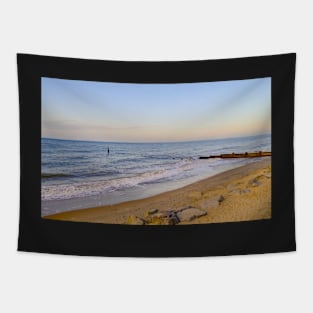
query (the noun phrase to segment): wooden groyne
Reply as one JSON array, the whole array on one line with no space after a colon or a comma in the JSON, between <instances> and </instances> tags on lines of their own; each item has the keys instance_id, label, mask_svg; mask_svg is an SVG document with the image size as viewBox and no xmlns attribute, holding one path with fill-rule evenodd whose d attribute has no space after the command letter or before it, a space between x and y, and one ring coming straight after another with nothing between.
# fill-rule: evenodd
<instances>
[{"instance_id":1,"label":"wooden groyne","mask_svg":"<svg viewBox=\"0 0 313 313\"><path fill-rule=\"evenodd\" d=\"M245 158L262 157L271 156L272 154L272 152L266 152L260 151L258 152L253 152L237 153L225 154L206 156L200 156L199 159L203 159L220 158Z\"/></svg>"}]
</instances>

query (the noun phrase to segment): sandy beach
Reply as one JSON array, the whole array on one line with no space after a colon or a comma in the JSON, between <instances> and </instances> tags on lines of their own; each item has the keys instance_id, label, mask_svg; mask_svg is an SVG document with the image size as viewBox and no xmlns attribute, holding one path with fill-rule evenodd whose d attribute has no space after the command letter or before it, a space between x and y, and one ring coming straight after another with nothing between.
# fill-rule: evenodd
<instances>
[{"instance_id":1,"label":"sandy beach","mask_svg":"<svg viewBox=\"0 0 313 313\"><path fill-rule=\"evenodd\" d=\"M99 223L116 224L155 225L172 225L195 224L217 223L266 219L271 219L271 158L267 157L260 161L227 171L192 184L179 189L167 192L151 197L139 200L131 201L118 204L72 211L51 215L44 217L48 219L70 221Z\"/></svg>"}]
</instances>

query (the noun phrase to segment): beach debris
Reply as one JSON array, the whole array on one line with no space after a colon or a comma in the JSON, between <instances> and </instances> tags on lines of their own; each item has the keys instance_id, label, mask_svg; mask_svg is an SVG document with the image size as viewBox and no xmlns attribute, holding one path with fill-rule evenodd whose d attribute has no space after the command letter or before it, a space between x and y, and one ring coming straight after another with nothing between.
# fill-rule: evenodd
<instances>
[{"instance_id":1,"label":"beach debris","mask_svg":"<svg viewBox=\"0 0 313 313\"><path fill-rule=\"evenodd\" d=\"M130 215L129 217L128 215L127 224L136 225L145 225L146 223L147 222L143 219L135 215Z\"/></svg>"},{"instance_id":2,"label":"beach debris","mask_svg":"<svg viewBox=\"0 0 313 313\"><path fill-rule=\"evenodd\" d=\"M213 197L209 199L204 200L199 203L199 208L207 210L217 208L220 204L221 202L225 200L224 196L223 195L219 195L214 197Z\"/></svg>"},{"instance_id":3,"label":"beach debris","mask_svg":"<svg viewBox=\"0 0 313 313\"><path fill-rule=\"evenodd\" d=\"M204 211L196 208L194 207L189 207L181 209L176 213L180 222L188 222L200 217L207 215L207 212Z\"/></svg>"},{"instance_id":4,"label":"beach debris","mask_svg":"<svg viewBox=\"0 0 313 313\"><path fill-rule=\"evenodd\" d=\"M271 173L265 173L261 176L265 176L264 177L269 179L270 177L271 179Z\"/></svg>"},{"instance_id":5,"label":"beach debris","mask_svg":"<svg viewBox=\"0 0 313 313\"><path fill-rule=\"evenodd\" d=\"M149 215L154 214L158 212L158 209L151 209L146 213Z\"/></svg>"},{"instance_id":6,"label":"beach debris","mask_svg":"<svg viewBox=\"0 0 313 313\"><path fill-rule=\"evenodd\" d=\"M219 195L213 198L214 199L215 199L220 203L225 200L224 196L223 195Z\"/></svg>"},{"instance_id":7,"label":"beach debris","mask_svg":"<svg viewBox=\"0 0 313 313\"><path fill-rule=\"evenodd\" d=\"M235 189L231 191L231 194L240 194L238 195L246 194L251 192L250 189L243 189L237 188L239 189Z\"/></svg>"},{"instance_id":8,"label":"beach debris","mask_svg":"<svg viewBox=\"0 0 313 313\"><path fill-rule=\"evenodd\" d=\"M200 199L202 195L203 194L199 191L193 191L189 193L188 196L189 198L196 199Z\"/></svg>"},{"instance_id":9,"label":"beach debris","mask_svg":"<svg viewBox=\"0 0 313 313\"><path fill-rule=\"evenodd\" d=\"M162 212L158 212L150 215L150 219L147 220L147 223L161 225L175 225L181 222L188 222L193 220L196 218L203 216L207 214L208 213L204 211L191 206L187 206L179 209L171 209L167 211Z\"/></svg>"},{"instance_id":10,"label":"beach debris","mask_svg":"<svg viewBox=\"0 0 313 313\"><path fill-rule=\"evenodd\" d=\"M168 210L168 211L152 213L148 219L147 218L147 223L151 224L164 225L175 225L179 223L180 221L177 215L176 211L172 210Z\"/></svg>"},{"instance_id":11,"label":"beach debris","mask_svg":"<svg viewBox=\"0 0 313 313\"><path fill-rule=\"evenodd\" d=\"M257 186L261 185L261 183L258 178L259 177L257 177L253 179L248 182L248 186L251 187L259 187Z\"/></svg>"}]
</instances>

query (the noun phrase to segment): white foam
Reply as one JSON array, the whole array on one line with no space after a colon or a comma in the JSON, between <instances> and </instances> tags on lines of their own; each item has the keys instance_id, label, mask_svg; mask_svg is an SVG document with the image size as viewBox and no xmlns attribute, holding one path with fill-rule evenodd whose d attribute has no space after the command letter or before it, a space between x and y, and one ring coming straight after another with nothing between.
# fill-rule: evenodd
<instances>
[{"instance_id":1,"label":"white foam","mask_svg":"<svg viewBox=\"0 0 313 313\"><path fill-rule=\"evenodd\" d=\"M164 179L169 179L172 181L187 181L185 182L197 181L189 178L195 177L194 178L202 179L226 170L240 166L246 163L249 163L253 160L239 160L235 159L229 160L221 160L217 159L207 160L200 160L186 159L178 162L161 167L160 166L156 166L148 171L140 174L136 174L132 176L107 180L92 181L72 182L50 185L42 185L41 194L41 199L44 201L55 200L62 200L92 196L102 195L106 193L111 193L115 191L127 190L128 189L140 185L157 182Z\"/></svg>"},{"instance_id":2,"label":"white foam","mask_svg":"<svg viewBox=\"0 0 313 313\"><path fill-rule=\"evenodd\" d=\"M168 165L164 168L159 168L154 170L130 177L118 178L111 180L88 181L80 182L71 182L64 184L46 185L42 185L41 194L42 200L56 200L76 198L89 196L93 196L107 192L111 192L117 190L130 188L142 184L149 183L163 179L169 178L173 179L185 176L187 172L191 172L194 170L198 170L204 167L209 171L209 166L201 161L188 159L189 160L183 160L173 164Z\"/></svg>"}]
</instances>

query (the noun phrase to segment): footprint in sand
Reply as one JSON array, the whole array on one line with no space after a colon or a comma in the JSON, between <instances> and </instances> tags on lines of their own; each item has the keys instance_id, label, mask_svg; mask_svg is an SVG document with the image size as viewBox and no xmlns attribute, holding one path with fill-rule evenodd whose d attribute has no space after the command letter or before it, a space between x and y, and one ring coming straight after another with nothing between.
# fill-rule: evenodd
<instances>
[{"instance_id":1,"label":"footprint in sand","mask_svg":"<svg viewBox=\"0 0 313 313\"><path fill-rule=\"evenodd\" d=\"M251 192L251 190L247 188L245 189L241 189L237 188L239 189L235 189L230 192L232 194L236 194L241 195L246 194Z\"/></svg>"}]
</instances>

